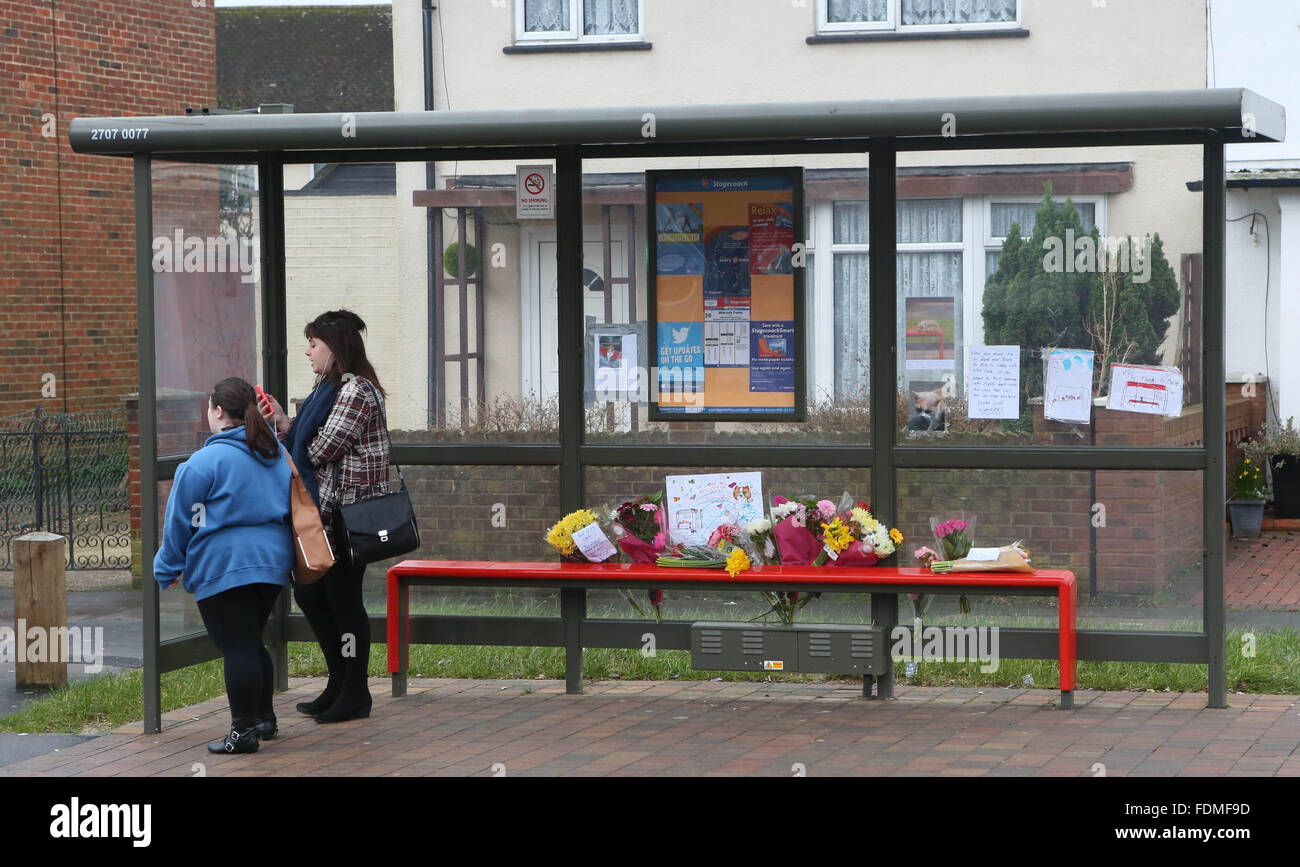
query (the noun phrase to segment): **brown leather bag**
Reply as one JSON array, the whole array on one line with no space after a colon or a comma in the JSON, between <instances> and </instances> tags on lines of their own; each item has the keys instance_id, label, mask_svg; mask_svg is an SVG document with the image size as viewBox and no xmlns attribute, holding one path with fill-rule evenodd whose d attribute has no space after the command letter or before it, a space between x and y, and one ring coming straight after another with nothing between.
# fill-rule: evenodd
<instances>
[{"instance_id":1,"label":"brown leather bag","mask_svg":"<svg viewBox=\"0 0 1300 867\"><path fill-rule=\"evenodd\" d=\"M293 534L295 545L295 560L292 572L295 584L307 585L318 581L335 563L334 553L324 530L319 511L301 478L297 468L286 451L285 456L292 473L290 495Z\"/></svg>"}]
</instances>

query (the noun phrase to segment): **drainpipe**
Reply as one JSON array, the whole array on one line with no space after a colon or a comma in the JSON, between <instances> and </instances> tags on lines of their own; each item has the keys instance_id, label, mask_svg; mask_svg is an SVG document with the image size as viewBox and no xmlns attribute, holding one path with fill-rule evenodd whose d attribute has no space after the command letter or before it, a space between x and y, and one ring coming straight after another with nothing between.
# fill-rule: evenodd
<instances>
[{"instance_id":1,"label":"drainpipe","mask_svg":"<svg viewBox=\"0 0 1300 867\"><path fill-rule=\"evenodd\" d=\"M442 349L434 344L439 331L433 318L436 307L432 302L437 289L435 265L440 262L439 251L435 251L435 220L440 213L439 209L426 207L426 258L428 311L427 331L429 343L428 374L428 396L427 417L431 422L436 417L435 408L443 397L435 392L438 379L436 375L437 355ZM424 111L434 111L432 28L435 6L431 0L422 0L423 36ZM435 161L426 161L426 189L433 190L436 186Z\"/></svg>"}]
</instances>

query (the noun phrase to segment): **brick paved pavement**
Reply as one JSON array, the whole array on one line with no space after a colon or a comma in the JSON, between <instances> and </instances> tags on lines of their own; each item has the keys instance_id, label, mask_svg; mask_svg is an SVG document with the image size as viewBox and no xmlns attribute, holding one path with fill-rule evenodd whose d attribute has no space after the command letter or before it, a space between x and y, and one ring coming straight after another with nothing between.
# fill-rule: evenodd
<instances>
[{"instance_id":1,"label":"brick paved pavement","mask_svg":"<svg viewBox=\"0 0 1300 867\"><path fill-rule=\"evenodd\" d=\"M1300 611L1300 532L1266 532L1256 539L1228 539L1225 546L1225 600L1229 609L1285 611ZM1202 597L1198 592L1193 600L1199 603Z\"/></svg>"},{"instance_id":2,"label":"brick paved pavement","mask_svg":"<svg viewBox=\"0 0 1300 867\"><path fill-rule=\"evenodd\" d=\"M139 723L77 746L0 768L0 776L192 776L199 762L208 776L490 776L502 769L509 776L793 776L802 764L808 776L1094 776L1099 762L1108 776L1300 776L1300 697L1232 694L1229 709L1207 709L1204 694L1078 691L1073 711L1056 710L1053 690L899 687L893 701L863 701L858 683L795 684L606 681L589 684L584 696L567 696L561 681L413 679L406 698L388 696L386 679L371 679L376 704L370 720L325 726L293 712L294 703L314 696L324 680L303 678L276 699L282 733L253 756L211 756L204 744L224 734L229 715L224 697L168 714L161 735L142 735Z\"/></svg>"}]
</instances>

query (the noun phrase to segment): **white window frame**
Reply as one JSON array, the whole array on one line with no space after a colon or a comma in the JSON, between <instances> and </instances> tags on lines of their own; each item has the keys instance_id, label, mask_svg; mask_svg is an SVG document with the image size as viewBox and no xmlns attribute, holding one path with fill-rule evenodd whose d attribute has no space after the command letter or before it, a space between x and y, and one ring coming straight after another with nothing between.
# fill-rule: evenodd
<instances>
[{"instance_id":1,"label":"white window frame","mask_svg":"<svg viewBox=\"0 0 1300 867\"><path fill-rule=\"evenodd\" d=\"M583 35L582 30L583 11L585 0L570 0L570 26L568 30L562 31L525 32L525 0L514 0L515 38L517 43L544 44L604 43L639 42L644 40L644 0L637 0L638 31L630 34L615 34Z\"/></svg>"},{"instance_id":2,"label":"white window frame","mask_svg":"<svg viewBox=\"0 0 1300 867\"><path fill-rule=\"evenodd\" d=\"M817 0L817 20L819 33L848 33L874 31L891 31L895 29L896 14L898 6L897 0L887 0L886 20L877 22L832 22L828 21L829 10L827 0Z\"/></svg>"},{"instance_id":3,"label":"white window frame","mask_svg":"<svg viewBox=\"0 0 1300 867\"><path fill-rule=\"evenodd\" d=\"M817 0L817 33L824 34L874 32L919 33L960 32L966 31L981 32L1020 29L1023 18L1022 0L1017 0L1015 21L1006 22L989 22L916 25L901 25L901 0L888 0L886 22L828 22L827 0Z\"/></svg>"}]
</instances>

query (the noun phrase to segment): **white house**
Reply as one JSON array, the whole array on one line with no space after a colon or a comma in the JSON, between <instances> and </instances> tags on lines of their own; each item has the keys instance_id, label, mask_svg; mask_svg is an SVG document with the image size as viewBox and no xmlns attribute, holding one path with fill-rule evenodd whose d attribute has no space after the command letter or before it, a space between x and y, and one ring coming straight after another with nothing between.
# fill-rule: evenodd
<instances>
[{"instance_id":1,"label":"white house","mask_svg":"<svg viewBox=\"0 0 1300 867\"><path fill-rule=\"evenodd\" d=\"M1226 364L1230 379L1240 379L1246 386L1267 376L1269 417L1277 421L1300 415L1300 291L1300 134L1291 128L1284 142L1230 145L1226 152L1228 179ZM1259 90L1286 107L1290 121L1300 117L1300 6L1290 0L1256 0L1250 3L1211 4L1207 79L1210 86L1241 86Z\"/></svg>"},{"instance_id":2,"label":"white house","mask_svg":"<svg viewBox=\"0 0 1300 867\"><path fill-rule=\"evenodd\" d=\"M441 0L432 16L434 110L583 106L642 106L890 97L952 97L954 109L934 121L960 125L963 96L1202 88L1206 85L1207 13L1205 0L1148 0L1142 3L1062 2L1055 0L522 0ZM438 163L436 186L428 190L424 163L397 164L397 330L389 412L395 427L423 426L442 408L454 420L457 405L495 396L552 395L556 387L554 223L514 219L515 161ZM899 365L900 390L932 385L953 369L960 383L964 348L983 343L982 292L1010 223L1026 228L1047 180L1107 236L1160 233L1170 264L1201 249L1199 198L1185 183L1200 177L1201 148L1188 146L937 152L899 156L900 314L908 315L907 298L935 299L917 311L952 310L948 366ZM645 319L646 310L644 173L645 169L799 165L805 173L810 305L810 398L845 400L862 388L866 289L865 154L826 155L586 161L585 266L590 273L586 313L600 323ZM441 343L430 335L432 297L426 278L426 204L444 208L442 247L467 235L484 263L463 294L454 282L443 290ZM395 110L422 110L426 104L420 0L395 0L393 7ZM1172 326L1162 349L1166 362L1179 363L1182 330ZM1273 97L1272 81L1234 81ZM431 344L465 360L431 358Z\"/></svg>"}]
</instances>

